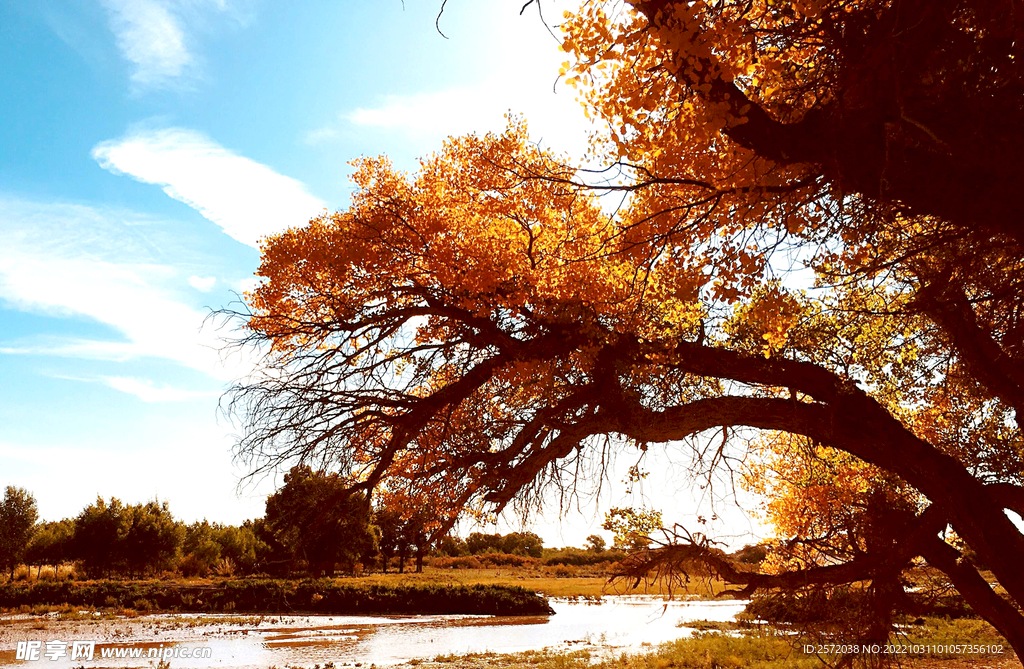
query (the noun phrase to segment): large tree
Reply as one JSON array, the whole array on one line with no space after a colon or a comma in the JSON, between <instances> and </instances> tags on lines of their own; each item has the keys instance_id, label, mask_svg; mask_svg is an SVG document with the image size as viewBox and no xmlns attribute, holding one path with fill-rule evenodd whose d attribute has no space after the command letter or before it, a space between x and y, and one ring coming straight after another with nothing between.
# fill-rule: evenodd
<instances>
[{"instance_id":1,"label":"large tree","mask_svg":"<svg viewBox=\"0 0 1024 669\"><path fill-rule=\"evenodd\" d=\"M1024 539L1004 510L1024 511L1020 417L1024 404L1024 316L1019 279L1023 260L1020 206L1022 129L1021 15L1009 0L838 0L679 2L589 3L564 21L565 75L599 125L592 157L610 166L595 177L530 144L524 123L513 122L504 134L451 139L412 176L396 172L384 158L360 161L351 207L270 239L263 247L262 284L248 296L250 340L266 346L265 370L237 387L236 405L248 422L239 447L257 469L302 460L336 463L365 491L398 479L458 509L496 510L543 495L544 485L587 473L581 463L616 449L691 438L698 467L707 471L738 459L756 431L827 461L837 452L872 482L841 549L767 573L739 569L703 541L684 540L650 552L635 567L704 565L749 592L821 584L864 583L872 612L862 633L869 639L889 634L892 611L909 598L899 577L920 556L946 575L971 605L1024 653L1024 575L1018 567ZM1000 597L959 550L939 536L949 525L1010 596ZM784 274L793 268L815 273L815 289L796 292ZM614 214L598 205L603 193L622 195ZM697 437L719 429L715 447Z\"/></svg>"},{"instance_id":2,"label":"large tree","mask_svg":"<svg viewBox=\"0 0 1024 669\"><path fill-rule=\"evenodd\" d=\"M126 505L113 496L108 503L98 496L95 502L84 509L73 521L73 535L70 540L70 555L75 559L80 560L86 572L92 576L109 575L115 573L137 576L158 572L172 567L178 555L185 533L184 529L173 517L166 502L151 501L144 504Z\"/></svg>"},{"instance_id":3,"label":"large tree","mask_svg":"<svg viewBox=\"0 0 1024 669\"><path fill-rule=\"evenodd\" d=\"M337 564L350 571L355 564L376 553L377 539L369 522L369 515L361 496L346 496L340 493L346 489L346 480L334 473L317 472L306 466L300 465L292 468L284 477L284 486L267 499L265 522L267 530L291 555L293 568L301 563L311 572L332 574Z\"/></svg>"}]
</instances>

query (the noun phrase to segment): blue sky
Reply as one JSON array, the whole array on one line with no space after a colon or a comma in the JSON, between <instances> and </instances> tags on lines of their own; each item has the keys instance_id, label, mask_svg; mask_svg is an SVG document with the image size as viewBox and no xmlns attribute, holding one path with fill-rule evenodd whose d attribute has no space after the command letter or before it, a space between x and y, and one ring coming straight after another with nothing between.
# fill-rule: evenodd
<instances>
[{"instance_id":1,"label":"blue sky","mask_svg":"<svg viewBox=\"0 0 1024 669\"><path fill-rule=\"evenodd\" d=\"M236 491L241 469L231 464L232 426L216 413L223 389L252 362L223 352L222 332L203 320L210 310L226 306L253 281L259 237L302 223L323 209L344 208L351 192L348 161L361 155L388 154L398 166L410 170L448 135L501 129L507 110L527 116L535 140L574 155L583 155L588 128L572 92L554 83L563 55L533 10L519 16L520 1L450 0L439 23L448 40L433 28L440 0L314 1L283 3L255 0L43 0L0 5L0 128L0 436L0 484L25 486L35 494L46 519L74 515L98 494L136 501L167 499L178 517L236 522L260 515L272 481ZM587 519L562 532L571 543L592 529ZM548 17L557 17L563 7L544 3Z\"/></svg>"}]
</instances>

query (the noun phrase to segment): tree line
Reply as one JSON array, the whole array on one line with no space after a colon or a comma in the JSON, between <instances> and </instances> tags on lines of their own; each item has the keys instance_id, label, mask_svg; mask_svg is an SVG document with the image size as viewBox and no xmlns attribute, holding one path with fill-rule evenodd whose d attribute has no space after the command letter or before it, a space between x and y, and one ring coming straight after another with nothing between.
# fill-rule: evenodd
<instances>
[{"instance_id":1,"label":"tree line","mask_svg":"<svg viewBox=\"0 0 1024 669\"><path fill-rule=\"evenodd\" d=\"M55 521L40 521L35 497L23 488L8 486L0 503L0 567L13 579L18 565L34 566L38 578L44 566L52 567L56 575L61 564L76 563L76 572L90 578L150 576L173 570L186 577L266 574L285 577L301 572L320 575L368 569L388 570L395 563L401 573L410 561L421 572L426 555L458 556L503 553L540 558L544 541L532 532L513 532L505 535L474 532L464 539L450 533L435 539L430 532L431 515L422 508L403 508L378 502L368 505L361 495L344 496L345 484L337 474L317 472L304 465L289 470L282 488L267 498L265 516L236 526L202 521L186 523L174 517L165 501L126 504L116 498L98 498L74 517ZM595 534L587 545L603 550L603 540Z\"/></svg>"}]
</instances>

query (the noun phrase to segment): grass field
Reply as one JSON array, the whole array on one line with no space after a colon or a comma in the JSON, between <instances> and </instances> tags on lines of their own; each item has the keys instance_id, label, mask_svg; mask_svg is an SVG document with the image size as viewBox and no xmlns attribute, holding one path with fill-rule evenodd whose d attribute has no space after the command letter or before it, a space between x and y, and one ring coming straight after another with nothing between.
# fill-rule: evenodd
<instances>
[{"instance_id":1,"label":"grass field","mask_svg":"<svg viewBox=\"0 0 1024 669\"><path fill-rule=\"evenodd\" d=\"M589 575L553 576L544 572L514 568L468 569L438 569L427 567L422 574L411 573L401 574L394 573L342 578L342 582L390 584L405 582L422 583L502 585L520 586L543 594L549 597L599 597L605 595L655 595L679 597L692 596L707 597L714 596L723 589L724 584L718 581L710 582L694 580L688 584L642 583L635 588L624 580L609 584L608 577L601 575Z\"/></svg>"},{"instance_id":2,"label":"grass field","mask_svg":"<svg viewBox=\"0 0 1024 669\"><path fill-rule=\"evenodd\" d=\"M402 574L392 571L386 574L376 573L360 576L338 576L335 580L340 583L357 584L435 583L444 584L521 586L551 597L599 597L605 595L654 595L679 597L688 596L713 597L723 590L724 584L719 581L709 582L695 579L689 583L641 583L634 587L632 583L625 581L610 583L607 572L599 569L567 568L494 567L475 569L452 569L427 566L422 574L407 572ZM183 584L212 585L224 580L216 577L187 579L171 574L163 578L144 580L148 582L155 580ZM29 574L23 566L16 583L29 583L53 581L52 568L43 568L43 579L36 579L34 570ZM61 582L68 579L69 568L61 573Z\"/></svg>"}]
</instances>

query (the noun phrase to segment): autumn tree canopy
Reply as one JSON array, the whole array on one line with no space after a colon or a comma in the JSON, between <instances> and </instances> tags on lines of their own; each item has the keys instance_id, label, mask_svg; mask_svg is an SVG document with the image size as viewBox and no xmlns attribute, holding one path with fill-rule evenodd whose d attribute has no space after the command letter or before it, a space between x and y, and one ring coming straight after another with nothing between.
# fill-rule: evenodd
<instances>
[{"instance_id":1,"label":"autumn tree canopy","mask_svg":"<svg viewBox=\"0 0 1024 669\"><path fill-rule=\"evenodd\" d=\"M385 158L358 160L352 206L265 241L259 273L265 281L247 297L249 341L264 346L264 368L236 388L234 404L247 425L238 447L256 470L307 462L340 470L357 490L392 489L444 500L448 522L465 509L482 514L543 497L545 485L584 475L603 451L692 438L700 468L728 466L753 443L766 491L779 498L819 488L778 485L778 455L797 448L809 458L794 480L824 471L839 477L819 492L857 501L858 514L817 519L851 528L823 550L806 550L766 571L742 570L706 543L686 540L645 553L636 568L699 563L749 592L862 582L874 612L864 636L888 635L892 612L912 599L901 576L919 557L946 576L973 607L1024 653L1024 575L1019 568L1024 538L1004 510L1024 511L1020 418L1024 403L1021 204L1024 103L1021 88L1022 15L1009 0L738 0L637 2L591 2L563 19L564 76L596 123L592 157L608 169L588 172L530 143L525 122L513 119L503 134L452 138L414 174L398 173ZM777 529L809 547L819 528L777 506ZM959 549L939 536L949 526L1010 596L1000 597ZM814 288L797 291L790 270L814 277ZM696 436L720 429L717 449ZM605 194L620 199L618 208L600 206Z\"/></svg>"}]
</instances>

